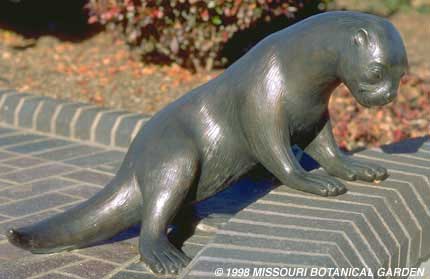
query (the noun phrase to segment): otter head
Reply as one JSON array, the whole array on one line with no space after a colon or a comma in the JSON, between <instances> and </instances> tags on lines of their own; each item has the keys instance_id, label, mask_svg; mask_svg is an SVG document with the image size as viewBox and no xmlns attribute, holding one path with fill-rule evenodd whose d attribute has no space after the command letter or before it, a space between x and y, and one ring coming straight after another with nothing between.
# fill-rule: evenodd
<instances>
[{"instance_id":1,"label":"otter head","mask_svg":"<svg viewBox=\"0 0 430 279\"><path fill-rule=\"evenodd\" d=\"M348 88L357 101L365 107L380 106L384 105L392 101L396 97L400 79L406 72L408 65L406 53L403 42L398 32L392 24L386 21L376 23L370 24L366 27L361 27L355 28L349 36L349 43L347 47L342 50L342 54L339 61L338 75L342 81Z\"/></svg>"}]
</instances>

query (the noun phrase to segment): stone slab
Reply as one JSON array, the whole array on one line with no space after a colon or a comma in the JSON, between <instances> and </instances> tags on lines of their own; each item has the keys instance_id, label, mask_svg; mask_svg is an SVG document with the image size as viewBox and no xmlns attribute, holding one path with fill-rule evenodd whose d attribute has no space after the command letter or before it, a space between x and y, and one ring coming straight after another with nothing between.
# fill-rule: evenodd
<instances>
[{"instance_id":1,"label":"stone slab","mask_svg":"<svg viewBox=\"0 0 430 279\"><path fill-rule=\"evenodd\" d=\"M358 153L354 155L363 160L370 160L385 165L391 174L388 180L376 185L362 182L347 183L348 193L336 198L322 198L292 190L285 186L274 188L265 182L244 179L220 194L196 206L194 218L201 219L193 235L185 240L182 250L195 259L178 278L215 278L214 268L225 268L274 266L291 267L369 267L373 269L380 267L413 266L428 257L430 243L430 142L428 136ZM11 90L0 90L0 278L157 278L135 262L139 259L137 245L138 225L103 244L71 252L60 253L54 256L33 255L10 246L5 239L4 232L9 227L30 224L74 206L95 193L110 180L118 167L126 149L133 137L149 118L139 114L98 108L88 104L70 103L21 93ZM315 166L303 155L306 170ZM173 226L172 239L177 228ZM300 156L300 149L294 152Z\"/></svg>"},{"instance_id":2,"label":"stone slab","mask_svg":"<svg viewBox=\"0 0 430 279\"><path fill-rule=\"evenodd\" d=\"M429 137L426 137L376 149L366 150L353 155L362 160L367 160L387 166L391 175L389 179L378 184L355 181L346 183L349 192L341 196L325 198L293 190L285 186L279 186L235 214L216 234L215 238L204 247L178 278L215 278L215 270L221 268L225 271L229 268L248 267L262 267L268 265L282 267L312 266L329 267L360 267L371 268L375 275L379 268L414 267L430 256L430 202L429 198L430 180L430 155L427 150L430 145ZM226 274L217 278L229 278Z\"/></svg>"},{"instance_id":3,"label":"stone slab","mask_svg":"<svg viewBox=\"0 0 430 279\"><path fill-rule=\"evenodd\" d=\"M11 89L0 91L0 121L19 129L28 129L57 136L72 137L77 140L96 143L118 148L125 149L137 131L150 117L140 114L97 107L93 105L69 102L25 93L21 93Z\"/></svg>"}]
</instances>

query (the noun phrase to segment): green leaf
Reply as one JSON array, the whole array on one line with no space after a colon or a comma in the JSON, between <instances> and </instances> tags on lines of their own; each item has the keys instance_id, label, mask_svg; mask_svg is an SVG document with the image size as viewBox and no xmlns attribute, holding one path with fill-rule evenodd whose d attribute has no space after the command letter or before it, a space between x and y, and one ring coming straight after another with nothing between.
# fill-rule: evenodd
<instances>
[{"instance_id":1,"label":"green leaf","mask_svg":"<svg viewBox=\"0 0 430 279\"><path fill-rule=\"evenodd\" d=\"M213 16L211 20L213 24L217 25L221 25L222 23L222 21L220 17L218 16Z\"/></svg>"}]
</instances>

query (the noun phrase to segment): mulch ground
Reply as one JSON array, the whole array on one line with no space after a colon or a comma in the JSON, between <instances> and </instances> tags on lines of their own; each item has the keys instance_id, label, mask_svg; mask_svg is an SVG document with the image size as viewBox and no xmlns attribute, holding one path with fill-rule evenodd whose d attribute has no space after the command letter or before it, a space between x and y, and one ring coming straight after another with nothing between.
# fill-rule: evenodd
<instances>
[{"instance_id":1,"label":"mulch ground","mask_svg":"<svg viewBox=\"0 0 430 279\"><path fill-rule=\"evenodd\" d=\"M220 70L195 74L176 65L163 66L143 64L124 42L108 32L101 32L87 39L79 41L69 41L50 36L42 36L36 39L29 39L10 31L0 29L0 87L12 87L20 91L76 101L90 102L98 105L124 109L148 114L152 114L198 85L211 79L220 73ZM395 102L380 109L366 109L359 106L343 86L338 89L331 100L330 109L334 125L334 130L339 144L346 149L384 144L410 137L415 137L429 134L430 124L430 57L427 52L430 47L430 16L423 14L410 12L396 15L390 19L400 30L405 40L410 62L410 73L403 81L399 96Z\"/></svg>"}]
</instances>

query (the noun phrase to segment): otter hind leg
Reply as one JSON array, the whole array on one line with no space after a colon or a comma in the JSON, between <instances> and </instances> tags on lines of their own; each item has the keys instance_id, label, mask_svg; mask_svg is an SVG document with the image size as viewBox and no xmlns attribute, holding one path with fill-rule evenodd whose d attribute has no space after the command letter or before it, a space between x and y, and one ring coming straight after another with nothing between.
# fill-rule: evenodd
<instances>
[{"instance_id":1,"label":"otter hind leg","mask_svg":"<svg viewBox=\"0 0 430 279\"><path fill-rule=\"evenodd\" d=\"M141 188L143 199L142 223L139 242L139 249L142 263L154 273L159 274L177 274L181 269L187 265L190 260L186 255L169 242L166 233L168 225L182 207L191 188L197 184L198 176L198 160L191 150L184 152L180 152L175 154L171 154L167 160L158 160L157 165L152 165L150 170L141 172L143 174L137 177Z\"/></svg>"}]
</instances>

